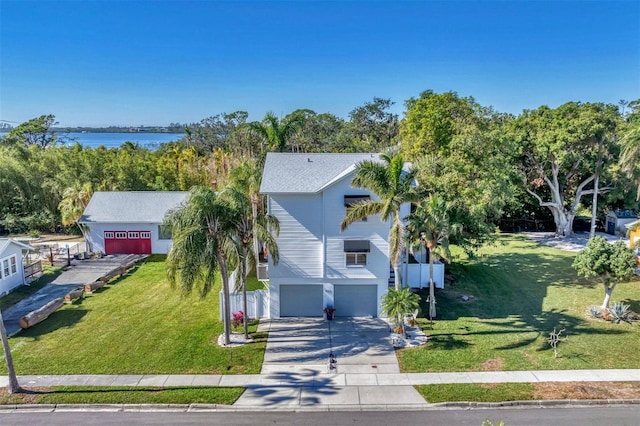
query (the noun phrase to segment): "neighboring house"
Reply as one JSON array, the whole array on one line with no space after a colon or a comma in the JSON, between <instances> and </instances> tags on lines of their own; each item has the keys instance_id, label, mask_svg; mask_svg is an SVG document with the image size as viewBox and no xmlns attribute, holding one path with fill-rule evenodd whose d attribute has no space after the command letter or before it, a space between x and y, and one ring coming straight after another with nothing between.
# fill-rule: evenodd
<instances>
[{"instance_id":1,"label":"neighboring house","mask_svg":"<svg viewBox=\"0 0 640 426\"><path fill-rule=\"evenodd\" d=\"M634 222L638 220L638 215L634 210L628 209L614 209L607 214L606 219L606 233L613 235L620 234L624 236L626 232L625 225Z\"/></svg>"},{"instance_id":2,"label":"neighboring house","mask_svg":"<svg viewBox=\"0 0 640 426\"><path fill-rule=\"evenodd\" d=\"M634 254L636 255L639 268L640 266L640 219L635 221L627 224L625 226L628 232L629 240L629 247L634 250Z\"/></svg>"},{"instance_id":3,"label":"neighboring house","mask_svg":"<svg viewBox=\"0 0 640 426\"><path fill-rule=\"evenodd\" d=\"M4 238L0 238L0 296L8 293L18 286L26 284L23 263L23 253L36 250L27 245L11 239Z\"/></svg>"},{"instance_id":4,"label":"neighboring house","mask_svg":"<svg viewBox=\"0 0 640 426\"><path fill-rule=\"evenodd\" d=\"M268 266L269 292L269 317L274 318L292 316L322 316L324 307L335 306L337 316L380 316L380 300L386 293L390 284L390 263L388 255L388 236L391 223L381 221L379 216L372 216L363 221L353 223L343 233L339 228L349 205L364 199L375 199L375 195L367 190L350 186L358 163L365 160L379 161L379 154L311 154L267 153L260 192L267 195L268 211L280 221L280 233L277 241L280 257L278 265L273 265L270 258ZM409 215L410 206L406 204L402 217Z\"/></svg>"},{"instance_id":5,"label":"neighboring house","mask_svg":"<svg viewBox=\"0 0 640 426\"><path fill-rule=\"evenodd\" d=\"M107 254L165 254L169 252L171 241L171 234L162 225L166 212L177 207L187 198L188 192L133 191L128 192L95 192L78 223L85 228L85 236L91 251Z\"/></svg>"}]
</instances>

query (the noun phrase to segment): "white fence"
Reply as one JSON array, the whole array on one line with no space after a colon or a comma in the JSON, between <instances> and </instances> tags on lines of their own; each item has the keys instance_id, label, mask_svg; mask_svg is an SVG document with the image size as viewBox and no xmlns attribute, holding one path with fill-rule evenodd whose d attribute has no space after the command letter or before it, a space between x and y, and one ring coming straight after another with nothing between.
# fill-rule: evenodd
<instances>
[{"instance_id":1,"label":"white fence","mask_svg":"<svg viewBox=\"0 0 640 426\"><path fill-rule=\"evenodd\" d=\"M405 281L411 288L424 288L429 286L429 263L419 263L415 264L402 265L401 268L407 268L406 273L407 278ZM444 288L444 263L434 263L433 268L434 280L437 288ZM405 269L401 269L401 273L405 273Z\"/></svg>"},{"instance_id":2,"label":"white fence","mask_svg":"<svg viewBox=\"0 0 640 426\"><path fill-rule=\"evenodd\" d=\"M247 296L248 318L263 318L268 316L269 310L269 299L268 290L256 290L247 292ZM230 313L243 311L243 296L241 292L230 294ZM223 320L222 316L224 311L223 306L223 294L222 290L219 294L220 320Z\"/></svg>"}]
</instances>

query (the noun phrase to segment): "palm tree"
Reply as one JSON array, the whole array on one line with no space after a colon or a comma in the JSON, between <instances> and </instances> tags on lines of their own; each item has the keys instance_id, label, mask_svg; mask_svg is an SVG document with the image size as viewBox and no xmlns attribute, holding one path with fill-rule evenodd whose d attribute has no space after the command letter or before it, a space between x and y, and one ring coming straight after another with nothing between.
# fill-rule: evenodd
<instances>
[{"instance_id":1,"label":"palm tree","mask_svg":"<svg viewBox=\"0 0 640 426\"><path fill-rule=\"evenodd\" d=\"M80 229L83 237L85 233L83 228L78 222L90 200L93 194L93 191L91 183L80 184L77 180L71 187L67 187L63 192L63 197L58 206L58 208L61 214L62 224L66 226L75 223Z\"/></svg>"},{"instance_id":2,"label":"palm tree","mask_svg":"<svg viewBox=\"0 0 640 426\"><path fill-rule=\"evenodd\" d=\"M6 331L3 320L2 314L0 311L0 338L2 342L5 359L7 367L9 381L8 390L10 394L17 393L21 391L21 387L19 385L14 367L7 336Z\"/></svg>"},{"instance_id":3,"label":"palm tree","mask_svg":"<svg viewBox=\"0 0 640 426\"><path fill-rule=\"evenodd\" d=\"M232 182L220 195L229 201L237 215L233 220L235 231L234 240L237 244L238 258L236 273L236 291L241 290L243 294L243 321L245 337L248 340L248 311L247 300L246 279L251 269L251 264L257 264L257 253L252 250L252 242L258 238L266 244L274 264L278 264L279 256L277 244L269 229L273 229L275 233L279 233L279 221L272 215L254 215L251 201L246 192L247 188L243 186L241 182Z\"/></svg>"},{"instance_id":4,"label":"palm tree","mask_svg":"<svg viewBox=\"0 0 640 426\"><path fill-rule=\"evenodd\" d=\"M399 266L405 233L405 228L400 217L400 206L404 203L416 201L418 196L414 183L417 170L412 168L407 171L403 170L404 162L402 155L392 150L380 155L382 162L367 160L360 162L357 166L352 186L368 189L376 195L380 200L364 200L351 206L341 224L342 232L352 223L363 219L371 215L379 214L383 221L392 221L389 237L389 256L395 275L395 287L398 291L401 287Z\"/></svg>"},{"instance_id":5,"label":"palm tree","mask_svg":"<svg viewBox=\"0 0 640 426\"><path fill-rule=\"evenodd\" d=\"M268 112L265 116L262 122L258 122L250 123L250 129L259 135L269 146L272 150L274 149L279 152L284 152L287 147L288 141L295 132L304 122L304 113L293 113L281 120L272 112Z\"/></svg>"},{"instance_id":6,"label":"palm tree","mask_svg":"<svg viewBox=\"0 0 640 426\"><path fill-rule=\"evenodd\" d=\"M455 234L460 231L461 227L459 224L451 224L449 218L449 207L443 199L433 193L425 200L418 204L416 209L408 218L408 228L413 238L427 249L429 262L429 315L431 320L436 316L435 293L434 289L435 285L433 277L433 264L434 254L447 261L450 259L449 240L449 236Z\"/></svg>"},{"instance_id":7,"label":"palm tree","mask_svg":"<svg viewBox=\"0 0 640 426\"><path fill-rule=\"evenodd\" d=\"M412 312L418 308L419 304L419 296L411 292L410 288L398 289L392 288L384 295L381 302L382 312L387 314L395 319L395 326L402 328L403 336L404 334L403 315L407 313Z\"/></svg>"},{"instance_id":8,"label":"palm tree","mask_svg":"<svg viewBox=\"0 0 640 426\"><path fill-rule=\"evenodd\" d=\"M629 177L638 179L637 184L637 200L640 200L640 179L638 165L640 162L640 123L637 123L625 133L620 142L622 147L622 151L620 159L620 164L622 168L627 174Z\"/></svg>"},{"instance_id":9,"label":"palm tree","mask_svg":"<svg viewBox=\"0 0 640 426\"><path fill-rule=\"evenodd\" d=\"M231 328L229 290L229 270L233 268L238 258L237 247L233 239L236 232L234 220L239 214L213 190L207 187L193 187L185 203L165 216L164 224L171 228L173 242L167 258L167 276L172 288L179 286L184 295L190 294L196 286L203 299L214 287L216 273L219 271L221 277L223 293L223 315L225 344L229 344Z\"/></svg>"}]
</instances>

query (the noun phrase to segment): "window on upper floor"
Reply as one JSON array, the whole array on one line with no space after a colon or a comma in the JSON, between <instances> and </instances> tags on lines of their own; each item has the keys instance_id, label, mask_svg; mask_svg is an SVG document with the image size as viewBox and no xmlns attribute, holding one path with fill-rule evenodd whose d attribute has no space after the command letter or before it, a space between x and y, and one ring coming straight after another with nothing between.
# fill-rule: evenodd
<instances>
[{"instance_id":1,"label":"window on upper floor","mask_svg":"<svg viewBox=\"0 0 640 426\"><path fill-rule=\"evenodd\" d=\"M370 242L367 240L345 240L344 243L345 260L346 266L356 266L361 267L366 266L367 262L367 255L370 251Z\"/></svg>"},{"instance_id":2,"label":"window on upper floor","mask_svg":"<svg viewBox=\"0 0 640 426\"><path fill-rule=\"evenodd\" d=\"M371 196L367 195L345 195L344 198L344 204L347 209L353 205L363 201L369 201ZM366 217L361 221L365 222L368 221Z\"/></svg>"}]
</instances>

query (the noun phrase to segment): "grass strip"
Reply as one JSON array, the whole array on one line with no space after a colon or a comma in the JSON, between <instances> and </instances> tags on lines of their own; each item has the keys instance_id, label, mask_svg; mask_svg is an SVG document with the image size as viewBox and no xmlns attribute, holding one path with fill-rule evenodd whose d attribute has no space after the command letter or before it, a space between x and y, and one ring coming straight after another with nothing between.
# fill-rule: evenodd
<instances>
[{"instance_id":1,"label":"grass strip","mask_svg":"<svg viewBox=\"0 0 640 426\"><path fill-rule=\"evenodd\" d=\"M499 384L445 384L423 385L415 386L419 393L430 403L466 401L473 402L500 402L505 401L528 400L534 399L534 386L529 383L503 383Z\"/></svg>"},{"instance_id":2,"label":"grass strip","mask_svg":"<svg viewBox=\"0 0 640 426\"><path fill-rule=\"evenodd\" d=\"M62 268L43 265L43 274L36 280L35 280L28 285L20 286L18 287L8 294L0 298L0 310L3 311L9 307L14 305L26 298L34 294L45 286L45 285L50 283L62 273Z\"/></svg>"},{"instance_id":3,"label":"grass strip","mask_svg":"<svg viewBox=\"0 0 640 426\"><path fill-rule=\"evenodd\" d=\"M4 405L11 404L180 404L201 403L231 405L238 399L245 389L238 387L221 388L211 387L172 387L168 388L156 387L102 387L80 386L60 386L58 387L30 389L25 392L11 395L4 390L0 393L0 404Z\"/></svg>"}]
</instances>

